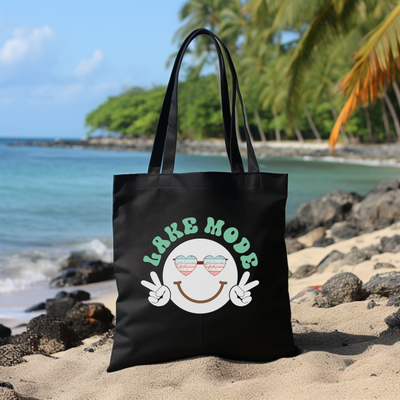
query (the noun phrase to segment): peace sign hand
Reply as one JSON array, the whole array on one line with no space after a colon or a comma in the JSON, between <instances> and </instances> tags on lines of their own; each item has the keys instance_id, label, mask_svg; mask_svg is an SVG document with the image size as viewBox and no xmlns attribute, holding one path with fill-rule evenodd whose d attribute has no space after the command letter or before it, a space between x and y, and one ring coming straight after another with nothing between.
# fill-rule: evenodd
<instances>
[{"instance_id":1,"label":"peace sign hand","mask_svg":"<svg viewBox=\"0 0 400 400\"><path fill-rule=\"evenodd\" d=\"M249 278L250 274L247 270L242 276L241 280L240 280L239 284L233 287L230 292L230 299L234 305L239 306L245 306L250 303L252 299L251 295L250 290L255 287L259 284L258 280L248 283L247 282Z\"/></svg>"},{"instance_id":2,"label":"peace sign hand","mask_svg":"<svg viewBox=\"0 0 400 400\"><path fill-rule=\"evenodd\" d=\"M153 283L143 280L142 279L141 284L150 290L148 299L150 303L156 306L163 306L169 302L171 295L169 288L166 286L162 285L155 271L150 272L150 276L153 282Z\"/></svg>"}]
</instances>

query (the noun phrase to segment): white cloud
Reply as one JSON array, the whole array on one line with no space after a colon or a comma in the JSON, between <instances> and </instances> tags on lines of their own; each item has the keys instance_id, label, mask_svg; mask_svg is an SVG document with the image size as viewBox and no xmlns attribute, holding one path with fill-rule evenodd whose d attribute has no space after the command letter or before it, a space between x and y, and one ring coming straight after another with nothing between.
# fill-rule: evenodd
<instances>
[{"instance_id":1,"label":"white cloud","mask_svg":"<svg viewBox=\"0 0 400 400\"><path fill-rule=\"evenodd\" d=\"M105 58L102 49L95 49L90 57L80 60L75 69L70 69L63 77L56 69L64 44L57 36L53 29L46 25L45 26L28 28L20 27L3 33L1 25L0 28L0 107L11 107L17 104L49 104L58 103L69 104L77 101L84 102L118 92L120 87L116 82L102 79L101 75L92 76L94 71L98 70Z\"/></svg>"},{"instance_id":2,"label":"white cloud","mask_svg":"<svg viewBox=\"0 0 400 400\"><path fill-rule=\"evenodd\" d=\"M92 56L93 57L89 58L80 60L80 61L74 71L74 75L78 77L83 77L89 74L100 66L104 58L104 54L103 53L100 49L95 49Z\"/></svg>"},{"instance_id":3,"label":"white cloud","mask_svg":"<svg viewBox=\"0 0 400 400\"><path fill-rule=\"evenodd\" d=\"M41 102L67 102L76 99L85 89L81 83L70 83L68 84L50 84L37 87L30 92L28 97L31 104Z\"/></svg>"},{"instance_id":4,"label":"white cloud","mask_svg":"<svg viewBox=\"0 0 400 400\"><path fill-rule=\"evenodd\" d=\"M35 59L40 58L43 53L45 48L56 37L54 32L49 26L42 26L44 27L31 29L22 28L18 28L13 31L13 37L5 42L2 48L0 48L0 65L7 66L14 66L22 63L27 59Z\"/></svg>"}]
</instances>

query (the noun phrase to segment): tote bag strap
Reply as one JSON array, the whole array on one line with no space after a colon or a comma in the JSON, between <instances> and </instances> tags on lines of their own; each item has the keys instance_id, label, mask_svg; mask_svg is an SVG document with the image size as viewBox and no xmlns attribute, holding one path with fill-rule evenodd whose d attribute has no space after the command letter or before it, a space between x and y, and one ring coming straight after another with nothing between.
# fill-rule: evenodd
<instances>
[{"instance_id":1,"label":"tote bag strap","mask_svg":"<svg viewBox=\"0 0 400 400\"><path fill-rule=\"evenodd\" d=\"M196 31L196 36L203 33L211 37L214 41L217 40L219 44L224 50L232 76L233 84L232 113L231 126L229 136L226 135L224 130L226 147L231 167L232 172L244 172L243 165L240 155L237 139L234 115L235 109L235 94L237 93L241 107L244 124L244 129L247 147L248 167L249 172L259 172L259 168L258 164L251 141L250 135L247 128L247 119L239 86L237 75L229 51L223 42L212 32L203 28ZM174 86L173 97L171 104L171 111L169 115L168 128L164 153L163 172L169 173L173 172L175 156L177 136L177 88ZM216 45L217 54L221 49ZM228 92L225 97L226 99L230 98ZM221 96L222 103L224 100L224 96ZM176 77L175 86L178 81ZM222 68L225 66L222 63ZM221 53L222 61L223 57Z\"/></svg>"},{"instance_id":2,"label":"tote bag strap","mask_svg":"<svg viewBox=\"0 0 400 400\"><path fill-rule=\"evenodd\" d=\"M174 164L176 144L170 145L175 142L174 138L177 134L177 122L173 124L170 114L177 113L177 106L171 103L177 100L177 92L173 95L174 89L178 90L175 84L178 80L179 69L185 52L190 43L203 29L197 29L188 36L183 43L176 57L164 100L159 119L148 172L151 173L159 173L164 154L164 160L171 160L171 162L167 162L168 166L172 164L172 168L167 168L172 172ZM220 68L221 97L222 101L222 109L224 134L227 150L229 147L229 137L231 118L229 107L229 98L224 61L221 52L217 52ZM169 140L170 144L169 149L171 149L166 156L164 150L166 146L166 139L169 134L173 138ZM212 39L217 47L217 42L213 37ZM163 166L163 172L166 172L164 164ZM176 116L175 121L177 121L177 115Z\"/></svg>"},{"instance_id":3,"label":"tote bag strap","mask_svg":"<svg viewBox=\"0 0 400 400\"><path fill-rule=\"evenodd\" d=\"M258 164L251 141L250 135L247 129L247 120L242 98L240 93L237 75L229 51L221 40L213 33L203 28L193 32L194 36L189 35L190 41L199 34L206 34L212 38L214 42L217 41L224 50L232 76L234 90L233 91L233 97L237 92L241 106L244 123L244 129L247 147L248 165L249 172L259 172ZM162 172L169 173L173 172L176 148L177 134L177 87L175 86L173 92L171 104L171 110L169 115L167 135L165 145L163 167ZM235 120L232 116L231 122L231 127L228 135L226 135L227 130L224 130L225 142L229 160L232 172L244 172L243 165L240 155L237 140L235 124ZM232 115L234 117L235 107L235 97L232 98ZM221 96L222 103L230 97L227 92L225 96ZM220 49L216 42L217 55L220 53ZM178 79L176 76L175 85L177 85ZM223 63L220 69L225 67ZM222 85L221 89L223 92L224 88ZM223 57L221 53L222 61Z\"/></svg>"},{"instance_id":4,"label":"tote bag strap","mask_svg":"<svg viewBox=\"0 0 400 400\"><path fill-rule=\"evenodd\" d=\"M243 165L238 146L231 146L231 124L235 122L231 117L229 106L229 96L224 58L220 50L217 37L211 32L202 28L194 31L185 39L184 43L181 47L182 51L178 54L176 62L177 68L173 76L174 84L170 104L170 111L168 117L167 131L164 146L163 173L173 173L176 152L177 132L178 110L178 79L179 69L181 65L185 51L192 40L202 33L208 35L213 41L215 45L220 68L221 100L223 120L223 130L228 157L232 170L232 165L236 165L238 171L243 171ZM232 161L232 147L235 154ZM237 140L235 135L234 140Z\"/></svg>"},{"instance_id":5,"label":"tote bag strap","mask_svg":"<svg viewBox=\"0 0 400 400\"><path fill-rule=\"evenodd\" d=\"M230 113L229 108L229 95L227 87L224 59L219 44L223 48L231 71L233 88L232 93L232 115L234 115L235 108L236 94L237 92L242 108L242 115L246 122L246 117L240 92L236 72L228 50L219 38L211 32L203 28L194 31L186 38L179 51L174 64L160 116L155 139L148 172L151 173L160 173L161 163L163 163L162 173L172 173L174 165L177 135L177 90L179 70L183 57L184 53L192 40L198 35L203 34L209 35L215 43L220 66L221 82L221 98L224 128L224 132L226 148L232 172L244 172L243 165L239 150L235 129L235 122ZM251 142L250 136L247 130L245 122L245 133L247 145L248 165L249 172L258 172L259 168Z\"/></svg>"}]
</instances>

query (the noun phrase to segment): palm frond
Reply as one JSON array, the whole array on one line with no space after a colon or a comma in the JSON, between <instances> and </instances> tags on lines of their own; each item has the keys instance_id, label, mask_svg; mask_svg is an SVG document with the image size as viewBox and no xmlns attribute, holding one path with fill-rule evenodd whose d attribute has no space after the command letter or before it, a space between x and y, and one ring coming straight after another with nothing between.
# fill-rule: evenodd
<instances>
[{"instance_id":1,"label":"palm frond","mask_svg":"<svg viewBox=\"0 0 400 400\"><path fill-rule=\"evenodd\" d=\"M323 8L326 3L326 0L311 0L307 1L301 0L285 0L283 1L279 1L279 7L275 16L274 22L272 26L272 31L276 32L277 30L281 30L290 27L300 28L303 23L308 20L310 15L316 14L319 10Z\"/></svg>"},{"instance_id":2,"label":"palm frond","mask_svg":"<svg viewBox=\"0 0 400 400\"><path fill-rule=\"evenodd\" d=\"M356 54L354 58L355 64L352 68L339 84L339 90L348 98L331 132L329 141L332 152L337 141L339 130L341 126L345 127L349 119L352 112L356 110L361 102L366 106L370 102L374 102L381 94L384 84L391 81L392 77L396 77L400 71L400 5L398 5L368 36L364 44Z\"/></svg>"},{"instance_id":3,"label":"palm frond","mask_svg":"<svg viewBox=\"0 0 400 400\"><path fill-rule=\"evenodd\" d=\"M335 0L327 0L323 8L313 17L296 47L289 67L289 78L291 81L288 94L287 115L292 124L295 123L302 109L300 102L304 90L305 78L312 67L315 56L318 51L319 47L324 47L329 45L337 36L349 31L354 23L354 16L357 10L357 5L360 0L343 0L340 9L342 13L337 14L337 7L335 8Z\"/></svg>"}]
</instances>

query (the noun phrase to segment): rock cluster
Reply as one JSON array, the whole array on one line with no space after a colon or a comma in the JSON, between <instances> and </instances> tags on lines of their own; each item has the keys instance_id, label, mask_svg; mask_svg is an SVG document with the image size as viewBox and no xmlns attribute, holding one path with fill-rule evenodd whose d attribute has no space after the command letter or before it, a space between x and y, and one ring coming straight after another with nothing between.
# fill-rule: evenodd
<instances>
[{"instance_id":1,"label":"rock cluster","mask_svg":"<svg viewBox=\"0 0 400 400\"><path fill-rule=\"evenodd\" d=\"M30 354L43 354L48 355L74 347L81 343L74 331L63 321L51 316L45 315L41 315L31 320L28 324L26 331L19 335L11 336L7 339L6 344L0 347L0 366L10 366L15 365L24 361L23 357Z\"/></svg>"},{"instance_id":2,"label":"rock cluster","mask_svg":"<svg viewBox=\"0 0 400 400\"><path fill-rule=\"evenodd\" d=\"M335 241L351 238L360 234L384 228L400 220L400 180L395 179L383 181L363 197L356 193L334 190L322 197L301 205L298 209L295 217L287 222L286 234L289 253L300 249L303 244L301 238L318 228L330 229L331 238L323 235L314 241L313 246L323 247L331 244ZM381 244L391 248L394 253L400 251L400 237L388 239L390 243Z\"/></svg>"},{"instance_id":3,"label":"rock cluster","mask_svg":"<svg viewBox=\"0 0 400 400\"><path fill-rule=\"evenodd\" d=\"M337 306L341 304L356 301L361 301L369 298L368 308L374 308L377 304L373 298L387 298L386 306L393 306L400 307L400 271L390 271L392 272L377 274L369 279L370 280L364 284L357 276L349 272L342 272L337 274L332 277L319 289L313 288L313 290L305 290L293 298L292 301L302 303L306 301L310 301L312 306L322 308L328 308ZM400 313L396 318L400 319Z\"/></svg>"},{"instance_id":4,"label":"rock cluster","mask_svg":"<svg viewBox=\"0 0 400 400\"><path fill-rule=\"evenodd\" d=\"M19 335L10 336L11 332L8 328L0 326L0 332L4 332L0 339L0 366L11 366L25 361L24 356L31 354L42 354L49 355L81 344L81 340L94 335L100 335L112 329L115 325L114 317L109 309L100 303L82 303L81 301L90 299L90 294L83 291L76 291L68 293L62 291L53 299L48 299L45 304L47 313L32 319L28 324L25 332Z\"/></svg>"},{"instance_id":5,"label":"rock cluster","mask_svg":"<svg viewBox=\"0 0 400 400\"><path fill-rule=\"evenodd\" d=\"M62 274L52 279L50 283L50 287L61 287L74 286L92 283L114 279L115 277L113 264L104 262L100 260L93 261L88 261L77 267L64 270Z\"/></svg>"},{"instance_id":6,"label":"rock cluster","mask_svg":"<svg viewBox=\"0 0 400 400\"><path fill-rule=\"evenodd\" d=\"M385 237L381 238L381 243L377 246L372 245L359 249L357 247L353 247L350 252L344 254L337 250L334 250L327 255L318 265L310 265L308 264L300 266L291 276L293 278L300 279L309 276L314 273L322 273L329 266L333 264L338 268L344 265L356 265L364 261L371 259L373 255L384 253L393 253L400 252L400 246L396 243L400 241L400 235L396 235L389 239ZM395 268L394 265L387 263L376 263L373 269L386 268Z\"/></svg>"}]
</instances>

